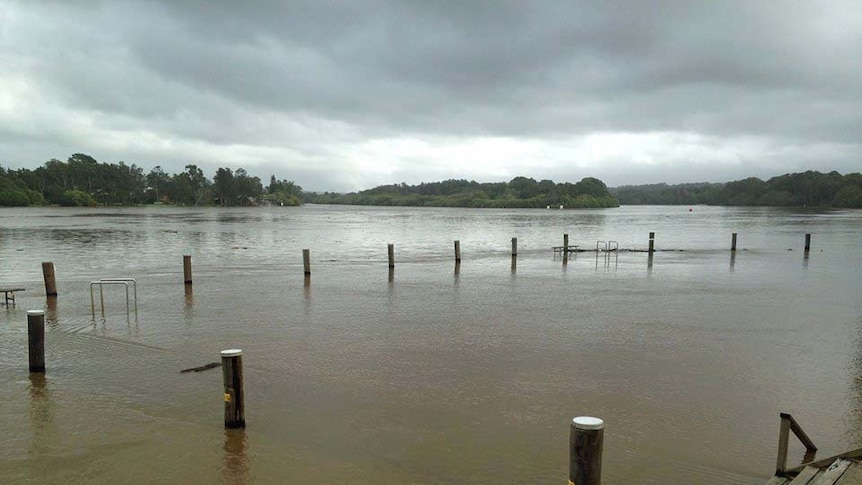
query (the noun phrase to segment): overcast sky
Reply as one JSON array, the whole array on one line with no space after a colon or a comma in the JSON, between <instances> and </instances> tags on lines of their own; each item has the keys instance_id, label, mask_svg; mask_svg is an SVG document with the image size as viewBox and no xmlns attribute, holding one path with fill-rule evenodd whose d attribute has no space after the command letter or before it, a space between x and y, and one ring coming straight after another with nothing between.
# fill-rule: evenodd
<instances>
[{"instance_id":1,"label":"overcast sky","mask_svg":"<svg viewBox=\"0 0 862 485\"><path fill-rule=\"evenodd\" d=\"M80 151L102 162L136 164L148 172L157 164L171 174L194 162L211 178L217 167L243 168L267 182L271 174L295 181L308 190L360 190L381 184L467 178L483 182L508 180L518 175L561 182L595 176L611 186L661 182L723 181L809 170L850 172L862 170L862 4L858 0L838 1L478 1L393 0L389 1L236 1L232 0L96 1L0 0L0 165L11 168L35 168L52 158L63 160Z\"/></svg>"}]
</instances>

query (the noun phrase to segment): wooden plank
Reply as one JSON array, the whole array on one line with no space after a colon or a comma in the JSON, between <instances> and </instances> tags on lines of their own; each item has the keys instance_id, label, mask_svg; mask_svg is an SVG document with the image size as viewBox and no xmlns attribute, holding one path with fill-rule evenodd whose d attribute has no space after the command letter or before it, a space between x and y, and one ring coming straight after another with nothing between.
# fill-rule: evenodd
<instances>
[{"instance_id":1,"label":"wooden plank","mask_svg":"<svg viewBox=\"0 0 862 485\"><path fill-rule=\"evenodd\" d=\"M785 477L774 476L764 485L783 485L787 484L789 479Z\"/></svg>"},{"instance_id":2,"label":"wooden plank","mask_svg":"<svg viewBox=\"0 0 862 485\"><path fill-rule=\"evenodd\" d=\"M801 427L791 415L786 413L780 413L781 418L789 420L790 424L790 428L800 441L801 441L808 451L816 451L817 447L804 431Z\"/></svg>"},{"instance_id":3,"label":"wooden plank","mask_svg":"<svg viewBox=\"0 0 862 485\"><path fill-rule=\"evenodd\" d=\"M837 485L858 485L862 484L862 464L858 461L850 461L849 466L839 480L834 483Z\"/></svg>"},{"instance_id":4,"label":"wooden plank","mask_svg":"<svg viewBox=\"0 0 862 485\"><path fill-rule=\"evenodd\" d=\"M790 416L783 413L780 414L780 428L777 457L776 468L775 475L783 475L787 468L787 460L789 437L791 426Z\"/></svg>"},{"instance_id":5,"label":"wooden plank","mask_svg":"<svg viewBox=\"0 0 862 485\"><path fill-rule=\"evenodd\" d=\"M837 460L822 473L817 476L813 481L809 482L809 485L834 485L841 477L849 467L851 461L839 459Z\"/></svg>"},{"instance_id":6,"label":"wooden plank","mask_svg":"<svg viewBox=\"0 0 862 485\"><path fill-rule=\"evenodd\" d=\"M830 457L802 464L796 467L789 468L786 473L799 473L807 466L811 466L817 468L826 468L838 459L845 459L854 460L862 458L862 447L848 452L843 453Z\"/></svg>"},{"instance_id":7,"label":"wooden plank","mask_svg":"<svg viewBox=\"0 0 862 485\"><path fill-rule=\"evenodd\" d=\"M788 483L788 485L808 485L811 480L821 471L821 469L809 466L804 469L793 480Z\"/></svg>"},{"instance_id":8,"label":"wooden plank","mask_svg":"<svg viewBox=\"0 0 862 485\"><path fill-rule=\"evenodd\" d=\"M858 462L853 462L844 474L836 483L836 485L858 485L862 484L862 465Z\"/></svg>"}]
</instances>

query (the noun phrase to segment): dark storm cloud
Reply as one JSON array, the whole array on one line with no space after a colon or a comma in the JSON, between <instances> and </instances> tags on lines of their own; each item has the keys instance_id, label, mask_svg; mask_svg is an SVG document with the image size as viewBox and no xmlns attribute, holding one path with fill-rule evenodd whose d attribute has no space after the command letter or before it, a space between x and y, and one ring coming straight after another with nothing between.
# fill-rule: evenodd
<instances>
[{"instance_id":1,"label":"dark storm cloud","mask_svg":"<svg viewBox=\"0 0 862 485\"><path fill-rule=\"evenodd\" d=\"M357 185L353 174L368 168L348 156L372 139L419 139L434 144L469 145L471 139L495 137L541 144L550 161L525 164L522 173L535 176L570 173L566 157L591 155L574 147L577 138L599 133L695 135L701 151L696 159L661 160L686 150L654 148L648 154L619 154L613 170L586 160L579 176L602 172L627 184L626 173L647 181L666 180L665 169L693 180L735 177L739 158L764 169L821 168L853 169L859 161L862 114L862 17L854 2L581 2L429 1L307 2L153 1L139 2L8 3L0 15L10 24L0 30L3 53L13 67L0 70L8 85L23 81L22 96L35 98L21 105L39 113L45 103L69 117L49 129L51 147L66 139L79 140L69 153L95 146L114 156L124 152L172 163L199 153L219 164L238 156L257 166L307 172L322 187L336 178L338 187ZM428 146L424 155L394 157L372 180L398 175L406 179L428 173L460 178L450 167L433 169L441 156ZM8 160L34 152L26 140L39 135L32 129L15 129L15 113L4 113L0 103L0 147ZM486 160L469 175L508 176ZM86 139L89 126L109 139L98 143ZM632 165L640 155L656 163ZM721 171L711 159L731 168Z\"/></svg>"}]
</instances>

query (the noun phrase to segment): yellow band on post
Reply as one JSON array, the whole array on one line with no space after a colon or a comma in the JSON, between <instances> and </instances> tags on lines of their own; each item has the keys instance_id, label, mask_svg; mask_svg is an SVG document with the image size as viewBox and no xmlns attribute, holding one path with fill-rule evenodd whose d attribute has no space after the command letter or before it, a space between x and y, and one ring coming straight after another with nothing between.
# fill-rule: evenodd
<instances>
[{"instance_id":1,"label":"yellow band on post","mask_svg":"<svg viewBox=\"0 0 862 485\"><path fill-rule=\"evenodd\" d=\"M224 396L224 402L228 403L231 401L231 397L230 393L225 393Z\"/></svg>"}]
</instances>

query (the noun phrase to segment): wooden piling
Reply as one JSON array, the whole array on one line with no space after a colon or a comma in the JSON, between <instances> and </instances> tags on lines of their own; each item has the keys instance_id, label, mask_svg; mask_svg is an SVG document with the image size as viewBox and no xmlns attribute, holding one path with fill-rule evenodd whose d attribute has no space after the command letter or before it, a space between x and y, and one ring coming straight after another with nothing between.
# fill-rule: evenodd
<instances>
[{"instance_id":1,"label":"wooden piling","mask_svg":"<svg viewBox=\"0 0 862 485\"><path fill-rule=\"evenodd\" d=\"M512 249L511 253L512 257L517 257L518 253L517 246L517 237L513 237L511 240Z\"/></svg>"},{"instance_id":2,"label":"wooden piling","mask_svg":"<svg viewBox=\"0 0 862 485\"><path fill-rule=\"evenodd\" d=\"M388 263L390 268L394 268L395 266L394 248L394 244L388 244Z\"/></svg>"},{"instance_id":3,"label":"wooden piling","mask_svg":"<svg viewBox=\"0 0 862 485\"><path fill-rule=\"evenodd\" d=\"M45 373L44 320L45 311L41 310L27 310L28 331L29 369L31 373Z\"/></svg>"},{"instance_id":4,"label":"wooden piling","mask_svg":"<svg viewBox=\"0 0 862 485\"><path fill-rule=\"evenodd\" d=\"M303 260L304 274L306 277L310 277L311 273L310 258L310 249L303 249L302 252L303 256Z\"/></svg>"},{"instance_id":5,"label":"wooden piling","mask_svg":"<svg viewBox=\"0 0 862 485\"><path fill-rule=\"evenodd\" d=\"M221 358L223 374L224 396L225 407L224 408L224 423L226 428L245 428L244 409L244 399L242 365L242 350L238 349L221 350Z\"/></svg>"},{"instance_id":6,"label":"wooden piling","mask_svg":"<svg viewBox=\"0 0 862 485\"><path fill-rule=\"evenodd\" d=\"M808 233L805 236L805 241L804 252L807 253L810 251L811 241L811 235L812 234Z\"/></svg>"},{"instance_id":7,"label":"wooden piling","mask_svg":"<svg viewBox=\"0 0 862 485\"><path fill-rule=\"evenodd\" d=\"M732 233L731 250L732 251L736 251L737 249L737 233L733 232L735 233Z\"/></svg>"},{"instance_id":8,"label":"wooden piling","mask_svg":"<svg viewBox=\"0 0 862 485\"><path fill-rule=\"evenodd\" d=\"M192 285L192 272L191 259L191 255L183 255L184 284L188 285Z\"/></svg>"},{"instance_id":9,"label":"wooden piling","mask_svg":"<svg viewBox=\"0 0 862 485\"><path fill-rule=\"evenodd\" d=\"M455 240L454 243L455 260L456 264L460 264L461 260L460 240Z\"/></svg>"},{"instance_id":10,"label":"wooden piling","mask_svg":"<svg viewBox=\"0 0 862 485\"><path fill-rule=\"evenodd\" d=\"M55 275L54 266L52 262L42 262L42 269L44 281L46 292L46 296L57 296L57 288L55 279Z\"/></svg>"},{"instance_id":11,"label":"wooden piling","mask_svg":"<svg viewBox=\"0 0 862 485\"><path fill-rule=\"evenodd\" d=\"M568 256L569 236L566 232L563 235L563 265L567 264L568 260Z\"/></svg>"},{"instance_id":12,"label":"wooden piling","mask_svg":"<svg viewBox=\"0 0 862 485\"><path fill-rule=\"evenodd\" d=\"M648 248L649 253L653 253L655 250L654 246L655 238L655 233L650 231L649 236L649 250Z\"/></svg>"},{"instance_id":13,"label":"wooden piling","mask_svg":"<svg viewBox=\"0 0 862 485\"><path fill-rule=\"evenodd\" d=\"M591 417L577 417L572 420L570 431L570 448L569 484L584 485L601 485L601 462L602 456L604 423L602 419Z\"/></svg>"}]
</instances>

